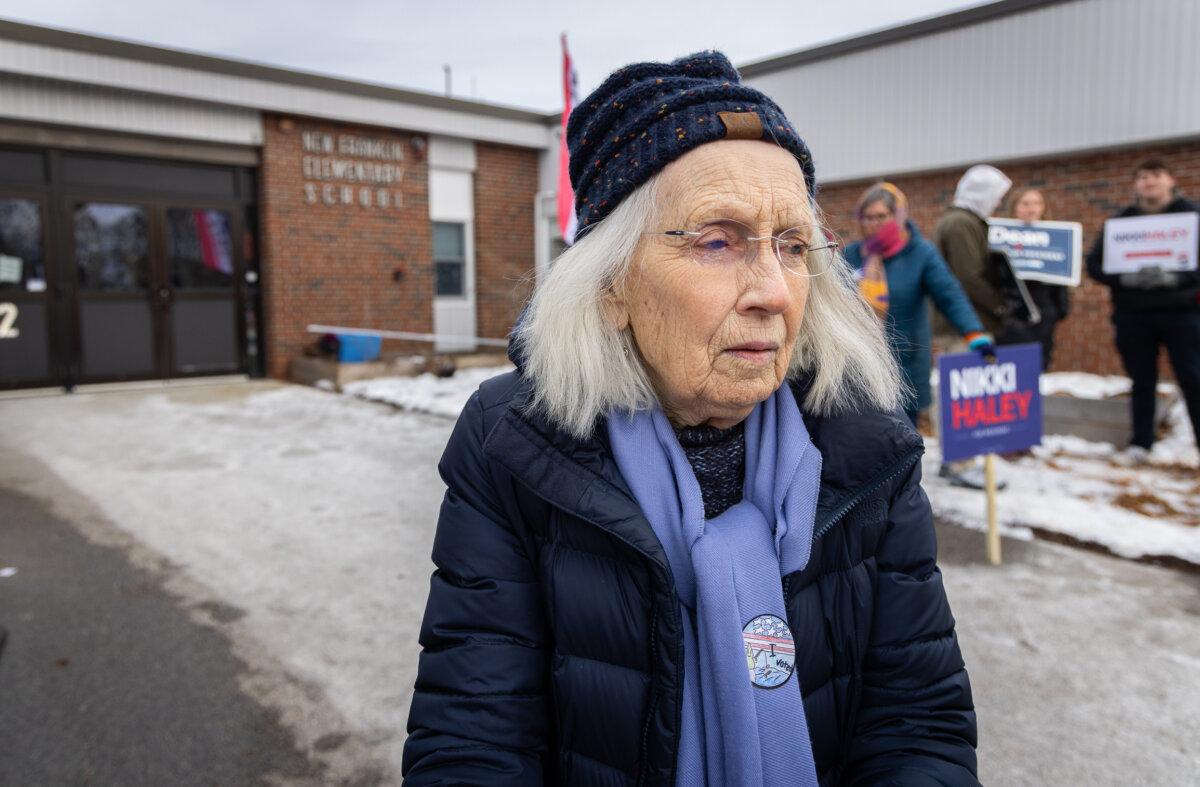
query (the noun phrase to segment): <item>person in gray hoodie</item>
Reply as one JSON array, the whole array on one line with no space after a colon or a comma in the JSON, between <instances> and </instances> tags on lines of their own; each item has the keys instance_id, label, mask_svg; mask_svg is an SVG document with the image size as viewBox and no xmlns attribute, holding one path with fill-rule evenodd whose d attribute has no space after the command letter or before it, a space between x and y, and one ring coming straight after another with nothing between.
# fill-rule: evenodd
<instances>
[{"instance_id":1,"label":"person in gray hoodie","mask_svg":"<svg viewBox=\"0 0 1200 787\"><path fill-rule=\"evenodd\" d=\"M1001 333L1009 310L1002 288L1002 281L989 256L987 220L997 209L1011 185L1011 180L999 170L989 165L976 165L969 168L957 184L953 205L947 209L934 230L934 243L970 299L986 330L994 335Z\"/></svg>"},{"instance_id":2,"label":"person in gray hoodie","mask_svg":"<svg viewBox=\"0 0 1200 787\"><path fill-rule=\"evenodd\" d=\"M1013 182L994 166L980 164L970 167L958 182L953 203L945 212L934 230L933 240L947 265L962 286L985 330L994 336L1001 334L1010 310L1002 288L1002 280L989 252L987 220L996 210ZM939 474L955 485L978 489L984 488L984 472L978 461L966 460L962 462L943 463ZM943 352L958 352L967 349L961 341L953 340L943 345ZM998 489L1007 485L1004 481L998 481Z\"/></svg>"}]
</instances>

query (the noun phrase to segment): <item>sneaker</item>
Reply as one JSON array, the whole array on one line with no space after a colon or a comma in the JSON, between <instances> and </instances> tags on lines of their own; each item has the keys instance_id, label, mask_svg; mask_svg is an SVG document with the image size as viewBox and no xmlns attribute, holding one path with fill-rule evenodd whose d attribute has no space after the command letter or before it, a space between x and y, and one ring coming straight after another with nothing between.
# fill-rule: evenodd
<instances>
[{"instance_id":1,"label":"sneaker","mask_svg":"<svg viewBox=\"0 0 1200 787\"><path fill-rule=\"evenodd\" d=\"M956 469L948 464L943 464L939 471L939 476L948 480L951 485L980 490L986 490L986 481L984 469L976 465L960 470ZM996 485L997 491L1005 489L1007 485L1006 481L997 478Z\"/></svg>"},{"instance_id":2,"label":"sneaker","mask_svg":"<svg viewBox=\"0 0 1200 787\"><path fill-rule=\"evenodd\" d=\"M1114 455L1113 460L1116 464L1126 467L1136 467L1148 464L1150 460L1150 451L1143 447L1135 445L1131 445Z\"/></svg>"}]
</instances>

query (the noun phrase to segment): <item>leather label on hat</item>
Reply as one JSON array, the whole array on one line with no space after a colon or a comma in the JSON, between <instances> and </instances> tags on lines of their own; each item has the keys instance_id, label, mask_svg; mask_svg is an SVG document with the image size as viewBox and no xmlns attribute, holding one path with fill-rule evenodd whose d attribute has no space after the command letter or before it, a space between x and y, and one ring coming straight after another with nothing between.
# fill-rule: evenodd
<instances>
[{"instance_id":1,"label":"leather label on hat","mask_svg":"<svg viewBox=\"0 0 1200 787\"><path fill-rule=\"evenodd\" d=\"M758 140L763 138L763 128L761 119L756 112L725 112L717 112L719 118L726 128L726 139L749 139Z\"/></svg>"}]
</instances>

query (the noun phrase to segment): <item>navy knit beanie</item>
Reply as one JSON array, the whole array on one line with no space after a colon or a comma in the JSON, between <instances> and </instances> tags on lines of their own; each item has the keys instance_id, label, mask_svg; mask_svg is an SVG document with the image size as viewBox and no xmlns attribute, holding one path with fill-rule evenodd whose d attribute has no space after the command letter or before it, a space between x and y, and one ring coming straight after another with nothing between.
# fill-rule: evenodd
<instances>
[{"instance_id":1,"label":"navy knit beanie","mask_svg":"<svg viewBox=\"0 0 1200 787\"><path fill-rule=\"evenodd\" d=\"M815 173L810 151L779 107L760 91L742 84L738 73L723 53L710 51L689 55L668 64L653 62L631 64L614 72L569 115L567 131L570 176L575 195L577 223L576 239L610 213L623 199L673 161L697 146L722 139L761 139L775 142L795 156L804 174L809 194L815 194Z\"/></svg>"}]
</instances>

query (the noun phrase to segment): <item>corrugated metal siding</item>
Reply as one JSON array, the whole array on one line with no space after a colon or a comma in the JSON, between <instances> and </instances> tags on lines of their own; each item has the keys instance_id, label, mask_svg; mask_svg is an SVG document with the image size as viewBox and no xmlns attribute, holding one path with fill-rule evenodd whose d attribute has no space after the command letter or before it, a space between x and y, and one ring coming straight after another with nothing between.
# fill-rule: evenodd
<instances>
[{"instance_id":1,"label":"corrugated metal siding","mask_svg":"<svg viewBox=\"0 0 1200 787\"><path fill-rule=\"evenodd\" d=\"M1077 0L752 77L746 80L780 102L812 149L821 181L837 181L929 170L982 161L998 161L1200 135L1200 4L1192 0Z\"/></svg>"},{"instance_id":2,"label":"corrugated metal siding","mask_svg":"<svg viewBox=\"0 0 1200 787\"><path fill-rule=\"evenodd\" d=\"M426 106L308 86L279 83L261 79L67 49L0 38L0 73L21 75L248 109L296 114L538 148L547 147L552 141L545 122L520 120ZM79 124L88 125L86 116L80 116ZM0 117L7 113L0 104Z\"/></svg>"},{"instance_id":3,"label":"corrugated metal siding","mask_svg":"<svg viewBox=\"0 0 1200 787\"><path fill-rule=\"evenodd\" d=\"M260 113L252 110L202 104L178 99L125 92L0 73L0 117L23 121L85 127L109 131L248 146L261 146L263 136Z\"/></svg>"}]
</instances>

